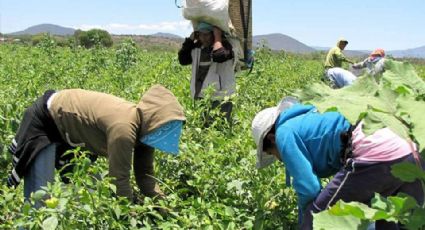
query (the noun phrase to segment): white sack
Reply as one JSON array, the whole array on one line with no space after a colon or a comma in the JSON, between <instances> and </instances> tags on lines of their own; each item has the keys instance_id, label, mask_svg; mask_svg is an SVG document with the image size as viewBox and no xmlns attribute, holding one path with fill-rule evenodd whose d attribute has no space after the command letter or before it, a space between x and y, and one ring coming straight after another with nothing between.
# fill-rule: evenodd
<instances>
[{"instance_id":1,"label":"white sack","mask_svg":"<svg viewBox=\"0 0 425 230\"><path fill-rule=\"evenodd\" d=\"M191 20L194 28L196 28L197 24L202 21L218 27L226 33L231 34L233 27L230 19L228 10L229 4L229 0L186 0L186 4L183 8L183 17L188 20Z\"/></svg>"}]
</instances>

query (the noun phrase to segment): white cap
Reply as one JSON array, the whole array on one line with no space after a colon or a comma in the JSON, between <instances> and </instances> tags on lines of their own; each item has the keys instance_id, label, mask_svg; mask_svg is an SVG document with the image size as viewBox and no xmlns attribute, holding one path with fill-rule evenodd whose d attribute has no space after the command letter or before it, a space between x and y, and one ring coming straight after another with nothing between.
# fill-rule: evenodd
<instances>
[{"instance_id":1,"label":"white cap","mask_svg":"<svg viewBox=\"0 0 425 230\"><path fill-rule=\"evenodd\" d=\"M252 122L252 132L257 148L257 160L256 165L257 169L260 169L270 165L275 161L275 157L272 155L270 155L263 151L263 143L265 136L272 128L281 112L289 108L294 104L299 103L297 99L293 97L286 97L281 100L278 106L267 108L259 112L255 117Z\"/></svg>"}]
</instances>

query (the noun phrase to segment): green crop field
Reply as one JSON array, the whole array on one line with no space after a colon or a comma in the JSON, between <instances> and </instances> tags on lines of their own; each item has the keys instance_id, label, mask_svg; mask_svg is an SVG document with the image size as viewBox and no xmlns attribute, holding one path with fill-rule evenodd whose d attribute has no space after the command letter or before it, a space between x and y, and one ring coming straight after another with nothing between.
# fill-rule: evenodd
<instances>
[{"instance_id":1,"label":"green crop field","mask_svg":"<svg viewBox=\"0 0 425 230\"><path fill-rule=\"evenodd\" d=\"M237 92L231 99L234 103L233 126L229 127L225 121L219 119L209 128L202 128L202 110L209 103L202 101L194 103L189 94L190 67L179 66L176 53L164 51L148 51L139 49L131 42L112 48L75 49L56 47L54 43L43 41L36 47L13 45L0 45L0 168L0 179L0 229L15 229L20 226L30 229L57 227L61 229L251 229L295 229L297 222L296 196L293 189L285 187L285 170L279 162L261 172L255 169L255 145L251 136L251 121L256 112L268 106L273 106L290 91L314 81L319 81L323 72L322 62L311 58L284 53L272 53L266 49L257 50L255 68L249 76L244 72L237 75ZM151 86L158 83L164 85L174 93L185 109L187 119L180 144L180 155L176 157L156 151L155 171L160 187L167 195L167 199L158 201L145 198L143 204L133 205L124 199L113 197L114 188L105 176L107 172L105 159L99 159L91 166L83 151L76 160L77 166L69 184L62 183L58 177L45 191L58 200L58 204L54 203L38 210L23 202L23 185L14 190L7 187L5 181L11 167L11 158L7 148L19 124L24 109L28 106L47 89L83 88L112 94L134 102L138 101L141 94ZM416 64L419 75L425 80L425 65ZM166 216L157 211L159 207L167 211ZM101 175L102 180L94 179L94 174ZM38 199L41 194L35 194L34 199Z\"/></svg>"}]
</instances>

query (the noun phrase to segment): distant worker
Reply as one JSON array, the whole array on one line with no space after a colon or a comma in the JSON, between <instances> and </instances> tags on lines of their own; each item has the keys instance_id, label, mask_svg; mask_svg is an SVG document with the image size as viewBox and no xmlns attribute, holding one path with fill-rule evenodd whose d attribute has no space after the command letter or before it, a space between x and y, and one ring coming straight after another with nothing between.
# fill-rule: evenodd
<instances>
[{"instance_id":1,"label":"distant worker","mask_svg":"<svg viewBox=\"0 0 425 230\"><path fill-rule=\"evenodd\" d=\"M55 165L59 167L64 166L63 160L65 150L77 147L88 150L94 154L108 158L109 164L109 176L113 177L112 183L116 185L116 194L133 200L133 192L130 180L130 172L133 167L136 182L142 193L148 197L164 196L153 177L154 171L154 148L166 152L174 154L178 154L178 144L182 128L182 124L185 119L182 107L172 93L161 85L152 86L143 96L138 104L133 103L109 94L79 89L67 89L59 91L49 90L29 107L25 111L21 123L9 149L13 156L13 168L8 180L8 186L17 186L23 178L24 182L24 196L27 201L31 194L54 180ZM35 207L40 207L43 203L37 202Z\"/></svg>"},{"instance_id":2,"label":"distant worker","mask_svg":"<svg viewBox=\"0 0 425 230\"><path fill-rule=\"evenodd\" d=\"M302 105L292 98L286 98L278 106L265 109L259 112L252 121L252 130L257 149L257 168L265 167L273 162L273 157L284 163L287 171L286 178L290 177L298 197L299 219L302 224L300 229L312 229L313 219L312 214L326 210L340 200L347 202L355 201L368 204L376 193L385 197L403 193L414 197L420 206L424 203L424 193L420 179L410 182L403 182L391 174L391 166L401 162L417 163L425 167L424 161L420 157L414 143L399 136L387 127L379 129L369 136L364 133L363 120L355 125L350 124L346 118L338 112L327 112L321 113L312 105ZM397 223L380 220L376 222L376 229L398 229ZM322 189L321 178L326 178L331 176L332 178L326 187Z\"/></svg>"},{"instance_id":3,"label":"distant worker","mask_svg":"<svg viewBox=\"0 0 425 230\"><path fill-rule=\"evenodd\" d=\"M212 105L213 109L220 106L220 111L224 114L227 121L231 122L231 113L233 105L231 101L223 102L224 97L232 95L235 91L234 55L231 44L224 38L223 33L219 28L210 24L204 22L200 22L195 31L191 34L189 38L186 38L178 54L178 58L181 65L187 65L192 64L192 75L190 88L192 97L196 100L204 98L204 91L208 86L213 86L214 90ZM210 122L211 118L210 114L206 114L206 126Z\"/></svg>"},{"instance_id":4,"label":"distant worker","mask_svg":"<svg viewBox=\"0 0 425 230\"><path fill-rule=\"evenodd\" d=\"M376 49L370 54L371 55L361 62L352 65L352 68L357 69L361 69L366 68L367 73L373 75L375 75L383 72L384 70L385 56L385 51L382 49Z\"/></svg>"},{"instance_id":5,"label":"distant worker","mask_svg":"<svg viewBox=\"0 0 425 230\"><path fill-rule=\"evenodd\" d=\"M349 71L342 68L342 63L347 62L353 64L353 61L349 60L345 56L342 52L348 44L347 40L341 37L338 41L336 46L329 50L324 64L325 70L325 74L332 88L341 88L348 85L352 84L357 77Z\"/></svg>"}]
</instances>

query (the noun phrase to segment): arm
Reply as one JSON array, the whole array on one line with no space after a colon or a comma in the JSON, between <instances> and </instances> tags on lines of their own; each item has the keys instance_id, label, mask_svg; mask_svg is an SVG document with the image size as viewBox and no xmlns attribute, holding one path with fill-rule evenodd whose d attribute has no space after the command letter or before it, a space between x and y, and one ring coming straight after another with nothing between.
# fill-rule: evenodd
<instances>
[{"instance_id":1,"label":"arm","mask_svg":"<svg viewBox=\"0 0 425 230\"><path fill-rule=\"evenodd\" d=\"M293 185L298 197L298 206L304 211L308 204L315 199L320 192L321 187L320 182L313 169L311 164L305 156L308 155L308 151L305 147L301 137L296 134L290 127L283 127L277 130L276 137L277 147L283 161L290 174L293 178Z\"/></svg>"},{"instance_id":2,"label":"arm","mask_svg":"<svg viewBox=\"0 0 425 230\"><path fill-rule=\"evenodd\" d=\"M352 67L356 69L361 69L366 67L366 63L367 59L364 60L364 61L353 64Z\"/></svg>"},{"instance_id":3,"label":"arm","mask_svg":"<svg viewBox=\"0 0 425 230\"><path fill-rule=\"evenodd\" d=\"M130 183L130 175L132 160L132 156L136 138L136 131L131 129L126 125L119 125L119 124L110 128L107 133L107 144L109 163L109 176L114 177L112 181L116 186L118 196L122 196L126 197L131 200L133 199L133 192ZM130 129L134 132L129 132Z\"/></svg>"},{"instance_id":4,"label":"arm","mask_svg":"<svg viewBox=\"0 0 425 230\"><path fill-rule=\"evenodd\" d=\"M136 146L134 153L134 158L133 162L134 166L134 170L136 182L140 190L145 196L152 197L158 196L159 197L163 197L164 195L162 191L159 188L154 178L154 149L144 144L141 144Z\"/></svg>"},{"instance_id":5,"label":"arm","mask_svg":"<svg viewBox=\"0 0 425 230\"><path fill-rule=\"evenodd\" d=\"M213 50L212 55L212 59L213 61L218 63L222 63L226 61L234 58L234 57L231 45L227 42L223 42L223 46L217 50Z\"/></svg>"},{"instance_id":6,"label":"arm","mask_svg":"<svg viewBox=\"0 0 425 230\"><path fill-rule=\"evenodd\" d=\"M232 47L229 42L225 41L222 40L222 32L219 28L215 27L213 32L214 36L214 41L212 55L212 59L214 62L221 63L231 59L234 58L233 52L232 51Z\"/></svg>"},{"instance_id":7,"label":"arm","mask_svg":"<svg viewBox=\"0 0 425 230\"><path fill-rule=\"evenodd\" d=\"M195 46L194 39L194 33L192 33L192 35L188 38L186 38L182 45L182 48L179 50L178 55L179 63L182 65L188 65L192 63L192 59L191 52L192 50Z\"/></svg>"}]
</instances>

